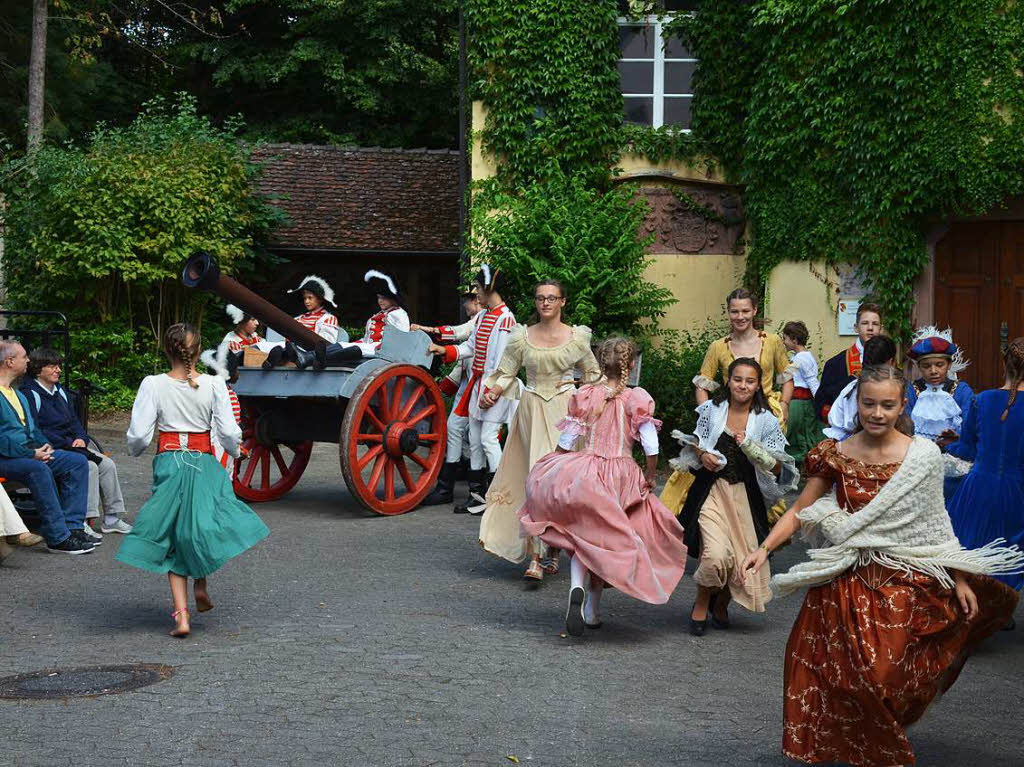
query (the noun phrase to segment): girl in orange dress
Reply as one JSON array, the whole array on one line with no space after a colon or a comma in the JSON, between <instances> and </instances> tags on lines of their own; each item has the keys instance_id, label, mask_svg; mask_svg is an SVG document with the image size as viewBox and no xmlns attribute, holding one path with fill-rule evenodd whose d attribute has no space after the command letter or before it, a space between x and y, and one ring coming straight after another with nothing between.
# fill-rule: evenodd
<instances>
[{"instance_id":1,"label":"girl in orange dress","mask_svg":"<svg viewBox=\"0 0 1024 767\"><path fill-rule=\"evenodd\" d=\"M968 654L978 643L1005 624L1017 604L1017 593L987 574L1020 570L1024 557L1018 550L994 545L969 551L960 547L944 509L942 460L937 446L924 438L908 438L895 428L905 406L903 375L892 367L865 367L860 376L858 399L860 430L843 443L825 440L807 458L808 484L759 549L744 560L740 571L748 576L762 568L769 554L799 529L813 539L810 560L773 579L772 587L780 595L810 585L788 642L785 656L783 753L806 763L839 762L855 765L911 765L916 759L903 729L920 719L931 702L954 682Z\"/></svg>"}]
</instances>

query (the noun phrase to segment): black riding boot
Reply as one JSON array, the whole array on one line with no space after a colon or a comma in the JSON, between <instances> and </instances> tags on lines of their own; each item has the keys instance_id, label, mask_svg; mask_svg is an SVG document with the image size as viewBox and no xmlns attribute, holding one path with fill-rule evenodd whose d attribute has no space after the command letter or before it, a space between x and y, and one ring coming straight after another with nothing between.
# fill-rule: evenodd
<instances>
[{"instance_id":1,"label":"black riding boot","mask_svg":"<svg viewBox=\"0 0 1024 767\"><path fill-rule=\"evenodd\" d=\"M262 364L262 368L265 370L269 370L282 364L285 350L283 346L274 346L268 353L267 358Z\"/></svg>"},{"instance_id":2,"label":"black riding boot","mask_svg":"<svg viewBox=\"0 0 1024 767\"><path fill-rule=\"evenodd\" d=\"M452 503L453 499L454 477L457 469L459 465L458 462L445 462L443 465L434 488L424 499L421 503L421 506L428 506L448 504Z\"/></svg>"},{"instance_id":3,"label":"black riding boot","mask_svg":"<svg viewBox=\"0 0 1024 767\"><path fill-rule=\"evenodd\" d=\"M458 463L458 467L455 476L455 481L461 481L465 480L471 467L469 457L463 457Z\"/></svg>"},{"instance_id":4,"label":"black riding boot","mask_svg":"<svg viewBox=\"0 0 1024 767\"><path fill-rule=\"evenodd\" d=\"M471 469L467 474L467 481L469 485L470 497L465 504L459 504L454 507L453 512L459 514L464 514L469 513L469 506L479 503L472 497L475 494L483 497L486 492L486 478L484 469Z\"/></svg>"},{"instance_id":5,"label":"black riding boot","mask_svg":"<svg viewBox=\"0 0 1024 767\"><path fill-rule=\"evenodd\" d=\"M357 361L362 359L362 353L358 346L345 346L341 344L336 343L327 345L325 355L325 366L337 365L341 365L347 362ZM315 361L313 364L314 369L322 369L323 366L318 366Z\"/></svg>"},{"instance_id":6,"label":"black riding boot","mask_svg":"<svg viewBox=\"0 0 1024 767\"><path fill-rule=\"evenodd\" d=\"M308 351L291 344L291 353L294 355L296 364L299 369L305 369L311 366L316 366L316 356L314 352Z\"/></svg>"}]
</instances>

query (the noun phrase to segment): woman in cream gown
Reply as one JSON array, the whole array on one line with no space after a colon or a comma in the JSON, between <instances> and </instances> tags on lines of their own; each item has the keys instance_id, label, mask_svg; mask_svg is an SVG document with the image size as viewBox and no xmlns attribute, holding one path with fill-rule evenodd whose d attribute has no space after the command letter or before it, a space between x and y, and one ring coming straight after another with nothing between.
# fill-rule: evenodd
<instances>
[{"instance_id":1,"label":"woman in cream gown","mask_svg":"<svg viewBox=\"0 0 1024 767\"><path fill-rule=\"evenodd\" d=\"M558 281L544 281L535 287L538 323L516 328L509 340L498 369L485 380L482 403L488 407L501 396L519 397L519 405L510 427L500 464L486 496L486 505L480 527L479 540L485 550L512 562L521 562L528 554L532 557L524 577L540 580L543 576L540 562L545 546L538 538L521 538L518 513L525 501L526 477L537 460L554 450L560 436L557 424L567 415L569 401L575 388L573 371L580 368L585 383L597 382L601 372L591 349L591 330L584 326L567 326L560 319L566 298L564 287ZM526 369L526 386L521 386L517 377L520 368Z\"/></svg>"}]
</instances>

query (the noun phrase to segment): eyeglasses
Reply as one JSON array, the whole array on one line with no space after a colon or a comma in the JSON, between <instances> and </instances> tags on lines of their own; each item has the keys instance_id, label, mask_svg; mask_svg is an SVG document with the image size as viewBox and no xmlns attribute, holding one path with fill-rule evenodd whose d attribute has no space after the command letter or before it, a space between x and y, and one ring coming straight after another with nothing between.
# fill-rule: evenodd
<instances>
[{"instance_id":1,"label":"eyeglasses","mask_svg":"<svg viewBox=\"0 0 1024 767\"><path fill-rule=\"evenodd\" d=\"M535 295L535 301L540 304L553 304L561 300L563 300L564 296L544 295L546 296L539 295Z\"/></svg>"}]
</instances>

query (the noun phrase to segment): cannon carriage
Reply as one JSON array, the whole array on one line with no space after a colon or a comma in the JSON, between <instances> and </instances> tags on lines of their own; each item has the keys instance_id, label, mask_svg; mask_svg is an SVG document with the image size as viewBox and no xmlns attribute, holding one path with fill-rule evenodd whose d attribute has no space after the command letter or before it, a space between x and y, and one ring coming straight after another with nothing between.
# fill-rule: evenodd
<instances>
[{"instance_id":1,"label":"cannon carriage","mask_svg":"<svg viewBox=\"0 0 1024 767\"><path fill-rule=\"evenodd\" d=\"M281 367L268 370L242 363L232 387L242 405L243 454L235 463L233 481L236 494L248 501L259 502L279 499L297 484L310 460L314 442L337 443L342 474L353 497L366 508L381 515L397 515L415 509L434 485L444 459L446 440L446 414L442 394L430 371L434 357L428 353L429 337L420 331L404 332L388 326L375 357L321 370ZM209 291L238 306L276 332L310 350L322 361L325 341L234 280L221 274L215 258L202 252L188 259L181 276L186 286Z\"/></svg>"}]
</instances>

